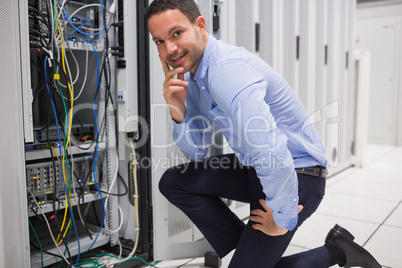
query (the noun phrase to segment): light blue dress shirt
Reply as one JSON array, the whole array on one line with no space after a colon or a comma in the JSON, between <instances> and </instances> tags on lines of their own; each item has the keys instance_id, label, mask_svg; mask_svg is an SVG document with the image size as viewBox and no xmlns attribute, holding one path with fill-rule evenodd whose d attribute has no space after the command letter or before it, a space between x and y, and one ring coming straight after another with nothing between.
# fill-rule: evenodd
<instances>
[{"instance_id":1,"label":"light blue dress shirt","mask_svg":"<svg viewBox=\"0 0 402 268\"><path fill-rule=\"evenodd\" d=\"M302 104L288 83L267 64L257 56L242 48L229 45L217 40L213 36L209 36L208 42L196 74L186 73L186 79L189 83L185 119L181 124L174 123L173 137L178 146L191 161L199 161L207 155L211 135L210 126L222 133L242 164L246 166L254 166L266 197L266 204L273 212L274 220L278 226L291 230L297 225L298 182L295 168L319 165L325 166L327 162L325 156L325 152L315 128L310 122L307 114Z\"/></svg>"}]
</instances>

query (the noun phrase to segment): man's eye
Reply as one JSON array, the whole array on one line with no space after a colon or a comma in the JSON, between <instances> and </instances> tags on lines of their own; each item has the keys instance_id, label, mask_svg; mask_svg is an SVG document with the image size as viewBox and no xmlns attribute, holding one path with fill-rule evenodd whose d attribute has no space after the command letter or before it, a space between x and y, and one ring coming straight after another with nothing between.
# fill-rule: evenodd
<instances>
[{"instance_id":1,"label":"man's eye","mask_svg":"<svg viewBox=\"0 0 402 268\"><path fill-rule=\"evenodd\" d=\"M181 33L181 31L176 31L174 34L175 37L179 36Z\"/></svg>"},{"instance_id":2,"label":"man's eye","mask_svg":"<svg viewBox=\"0 0 402 268\"><path fill-rule=\"evenodd\" d=\"M156 43L154 44L159 45L163 43L163 41L162 40L158 40L154 42Z\"/></svg>"}]
</instances>

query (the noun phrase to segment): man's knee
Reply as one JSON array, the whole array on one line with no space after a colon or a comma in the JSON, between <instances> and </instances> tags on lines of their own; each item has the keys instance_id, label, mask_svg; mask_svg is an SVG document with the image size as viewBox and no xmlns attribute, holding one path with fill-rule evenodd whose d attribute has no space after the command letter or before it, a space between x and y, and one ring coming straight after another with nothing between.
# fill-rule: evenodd
<instances>
[{"instance_id":1,"label":"man's knee","mask_svg":"<svg viewBox=\"0 0 402 268\"><path fill-rule=\"evenodd\" d=\"M175 177L176 179L179 174L178 175L178 170L176 167L172 167L172 168L167 169L162 176L159 182L159 189L162 194L167 198L172 191L170 190L168 190L173 188Z\"/></svg>"}]
</instances>

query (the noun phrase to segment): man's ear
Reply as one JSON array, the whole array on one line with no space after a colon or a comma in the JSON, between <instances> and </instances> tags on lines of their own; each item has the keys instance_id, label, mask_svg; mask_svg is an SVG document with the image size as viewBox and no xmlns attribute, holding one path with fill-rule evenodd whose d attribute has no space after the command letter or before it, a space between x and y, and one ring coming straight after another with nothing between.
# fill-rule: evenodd
<instances>
[{"instance_id":1,"label":"man's ear","mask_svg":"<svg viewBox=\"0 0 402 268\"><path fill-rule=\"evenodd\" d=\"M195 24L195 25L199 30L201 35L205 34L206 32L206 22L204 17L200 16L196 19Z\"/></svg>"}]
</instances>

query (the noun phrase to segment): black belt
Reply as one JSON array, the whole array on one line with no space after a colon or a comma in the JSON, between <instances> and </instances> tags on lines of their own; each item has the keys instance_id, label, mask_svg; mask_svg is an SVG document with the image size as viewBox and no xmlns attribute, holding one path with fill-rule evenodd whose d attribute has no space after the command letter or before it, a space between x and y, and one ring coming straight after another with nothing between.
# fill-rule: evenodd
<instances>
[{"instance_id":1,"label":"black belt","mask_svg":"<svg viewBox=\"0 0 402 268\"><path fill-rule=\"evenodd\" d=\"M327 167L319 166L311 166L313 167L298 168L294 169L296 170L296 173L301 174L324 178L327 178L328 172L326 168Z\"/></svg>"}]
</instances>

